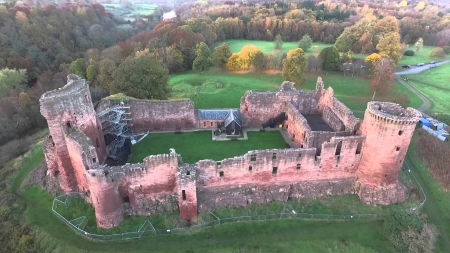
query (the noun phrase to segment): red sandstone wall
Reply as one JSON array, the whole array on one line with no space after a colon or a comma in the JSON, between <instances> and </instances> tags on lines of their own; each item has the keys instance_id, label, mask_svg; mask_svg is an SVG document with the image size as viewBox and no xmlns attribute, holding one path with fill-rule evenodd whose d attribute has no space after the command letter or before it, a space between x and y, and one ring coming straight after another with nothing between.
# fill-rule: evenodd
<instances>
[{"instance_id":1,"label":"red sandstone wall","mask_svg":"<svg viewBox=\"0 0 450 253\"><path fill-rule=\"evenodd\" d=\"M95 169L85 173L87 182L89 184L90 192L91 202L95 209L96 221L98 227L105 228L110 228L114 227L118 225L122 222L123 218L122 209L122 199L119 193L117 185L108 180L105 175L102 169Z\"/></svg>"},{"instance_id":2,"label":"red sandstone wall","mask_svg":"<svg viewBox=\"0 0 450 253\"><path fill-rule=\"evenodd\" d=\"M393 116L379 112L367 109L365 113L364 120L361 130L362 135L366 135L366 141L363 147L361 164L359 170L359 178L369 185L391 184L397 182L399 172L403 164L405 156L417 122L419 118L408 118ZM380 103L387 107L390 105L396 107L399 105L388 103ZM372 102L376 104L381 102Z\"/></svg>"},{"instance_id":3,"label":"red sandstone wall","mask_svg":"<svg viewBox=\"0 0 450 253\"><path fill-rule=\"evenodd\" d=\"M87 170L91 169L96 162L97 164L98 158L95 149L92 145L87 137L76 129L69 129L66 133L66 143L68 151L70 155L73 172L77 185L79 191L85 193L89 191L89 186L86 181L84 174L85 174Z\"/></svg>"},{"instance_id":4,"label":"red sandstone wall","mask_svg":"<svg viewBox=\"0 0 450 253\"><path fill-rule=\"evenodd\" d=\"M194 106L193 102L189 100L175 101L148 101L130 100L132 129L134 133L141 133L149 131L165 131L181 129L194 129L198 127L198 122L195 116Z\"/></svg>"},{"instance_id":5,"label":"red sandstone wall","mask_svg":"<svg viewBox=\"0 0 450 253\"><path fill-rule=\"evenodd\" d=\"M180 212L180 218L186 220L191 220L197 217L197 212L198 214L197 208L198 204L197 203L197 194L196 179L195 181L196 175L196 165L191 165L185 164L179 168L178 173L178 201Z\"/></svg>"},{"instance_id":6,"label":"red sandstone wall","mask_svg":"<svg viewBox=\"0 0 450 253\"><path fill-rule=\"evenodd\" d=\"M311 130L306 120L294 106L291 102L285 102L285 110L287 118L285 125L290 137L299 148L311 148L312 146L305 145L304 141L306 136L310 134Z\"/></svg>"}]
</instances>

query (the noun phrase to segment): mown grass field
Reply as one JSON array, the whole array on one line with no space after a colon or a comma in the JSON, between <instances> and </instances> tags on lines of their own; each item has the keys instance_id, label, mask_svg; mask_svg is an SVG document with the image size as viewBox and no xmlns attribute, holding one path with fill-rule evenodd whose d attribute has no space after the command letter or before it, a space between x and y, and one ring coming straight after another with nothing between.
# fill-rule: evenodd
<instances>
[{"instance_id":1,"label":"mown grass field","mask_svg":"<svg viewBox=\"0 0 450 253\"><path fill-rule=\"evenodd\" d=\"M415 56L403 56L398 65L400 66L403 65L415 65L419 63L428 63L433 60L437 61L437 60L441 61L445 59L450 59L450 55L448 55L444 58L431 59L429 56L430 51L436 47L430 46L423 46L423 47L420 52L416 52L416 48L415 50L414 45L410 45L407 49L408 50L413 50L415 54L413 55Z\"/></svg>"},{"instance_id":2,"label":"mown grass field","mask_svg":"<svg viewBox=\"0 0 450 253\"><path fill-rule=\"evenodd\" d=\"M194 163L200 160L207 159L212 159L218 161L227 158L231 158L237 156L241 156L251 150L258 150L286 148L286 143L280 132L276 131L258 132L248 132L248 140L232 141L212 141L212 131L198 131L196 132L184 132L181 134L168 133L154 134L149 134L144 140L133 146L133 151L129 162L134 163L142 162L144 158L150 155L163 154L169 153L169 148L175 148L176 152L182 156L183 162L190 163Z\"/></svg>"},{"instance_id":3,"label":"mown grass field","mask_svg":"<svg viewBox=\"0 0 450 253\"><path fill-rule=\"evenodd\" d=\"M173 89L171 96L175 98L189 98L194 101L196 109L219 108L238 108L240 105L240 100L246 91L277 91L283 81L281 74L269 74L253 72L245 73L237 73L213 69L202 74L192 71L172 76L169 82L170 87ZM322 77L326 88L332 87L337 98L351 109L361 111L365 110L367 103L372 99L372 93L369 86L369 80L360 78L345 77L337 73L328 73L327 75L323 74ZM422 104L419 98L401 85L396 85L394 91L408 94L410 99L410 107L417 107ZM317 79L317 74L307 74L305 85L296 87L307 91L314 91ZM383 101L391 101L395 98L392 95L388 96L377 96L376 99Z\"/></svg>"},{"instance_id":4,"label":"mown grass field","mask_svg":"<svg viewBox=\"0 0 450 253\"><path fill-rule=\"evenodd\" d=\"M416 89L430 99L433 104L431 111L433 113L450 113L450 102L449 98L450 90L450 64L445 64L440 66L433 69L430 69L419 74L409 75L407 76L409 79L408 83L412 85Z\"/></svg>"}]
</instances>

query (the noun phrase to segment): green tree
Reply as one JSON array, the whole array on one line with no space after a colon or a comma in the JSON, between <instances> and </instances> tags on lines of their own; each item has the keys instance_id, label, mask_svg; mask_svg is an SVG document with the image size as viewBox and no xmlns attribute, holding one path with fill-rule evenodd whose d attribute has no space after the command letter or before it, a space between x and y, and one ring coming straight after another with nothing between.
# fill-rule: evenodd
<instances>
[{"instance_id":1,"label":"green tree","mask_svg":"<svg viewBox=\"0 0 450 253\"><path fill-rule=\"evenodd\" d=\"M206 70L210 67L212 66L213 62L212 63L211 53L208 47L204 42L200 42L200 43L196 45L196 57L193 63L193 70L197 70L202 71Z\"/></svg>"},{"instance_id":2,"label":"green tree","mask_svg":"<svg viewBox=\"0 0 450 253\"><path fill-rule=\"evenodd\" d=\"M275 49L281 50L284 42L283 41L280 34L278 34L277 36L276 34L274 41Z\"/></svg>"},{"instance_id":3,"label":"green tree","mask_svg":"<svg viewBox=\"0 0 450 253\"><path fill-rule=\"evenodd\" d=\"M253 64L255 69L258 70L262 70L266 68L266 61L264 53L260 50L256 52L254 56L254 64Z\"/></svg>"},{"instance_id":4,"label":"green tree","mask_svg":"<svg viewBox=\"0 0 450 253\"><path fill-rule=\"evenodd\" d=\"M319 56L323 61L323 69L327 71L334 71L338 70L340 63L341 63L340 58L339 52L337 51L336 47L332 46L333 47L328 47L323 49L320 53Z\"/></svg>"},{"instance_id":5,"label":"green tree","mask_svg":"<svg viewBox=\"0 0 450 253\"><path fill-rule=\"evenodd\" d=\"M312 42L313 42L311 38L307 33L306 36L305 34L299 42L298 45L299 49L300 48L305 52L307 52L310 47L312 46Z\"/></svg>"},{"instance_id":6,"label":"green tree","mask_svg":"<svg viewBox=\"0 0 450 253\"><path fill-rule=\"evenodd\" d=\"M72 73L81 77L82 78L86 78L86 74L87 64L86 60L83 58L79 58L77 59L71 63L69 69L70 73Z\"/></svg>"},{"instance_id":7,"label":"green tree","mask_svg":"<svg viewBox=\"0 0 450 253\"><path fill-rule=\"evenodd\" d=\"M163 65L159 59L154 55L144 51L145 52L137 52L135 56L129 56L123 61L113 73L112 77L113 79L111 89L112 94L120 92L136 98L157 99L167 99L170 93L168 85L169 78L167 69Z\"/></svg>"},{"instance_id":8,"label":"green tree","mask_svg":"<svg viewBox=\"0 0 450 253\"><path fill-rule=\"evenodd\" d=\"M296 48L298 49L290 50L287 55L287 58L283 60L283 65L282 74L284 81L291 81L299 85L304 84L305 79L304 74L307 64L307 59L304 52L301 48Z\"/></svg>"},{"instance_id":9,"label":"green tree","mask_svg":"<svg viewBox=\"0 0 450 253\"><path fill-rule=\"evenodd\" d=\"M86 77L89 83L90 82L92 85L96 81L98 73L98 71L97 66L93 65L89 65L87 68L86 73Z\"/></svg>"},{"instance_id":10,"label":"green tree","mask_svg":"<svg viewBox=\"0 0 450 253\"><path fill-rule=\"evenodd\" d=\"M105 89L111 92L112 90L112 84L113 78L112 80L112 75L116 69L116 66L113 60L106 58L102 60L98 63L98 65L97 84L104 89Z\"/></svg>"},{"instance_id":11,"label":"green tree","mask_svg":"<svg viewBox=\"0 0 450 253\"><path fill-rule=\"evenodd\" d=\"M216 64L218 68L219 67L223 69L225 68L231 55L231 51L229 46L227 43L223 43L223 44L219 46L214 49L213 60Z\"/></svg>"},{"instance_id":12,"label":"green tree","mask_svg":"<svg viewBox=\"0 0 450 253\"><path fill-rule=\"evenodd\" d=\"M437 48L433 48L430 52L429 55L431 59L441 58L445 58L446 55L444 50L442 49L444 48L438 47Z\"/></svg>"},{"instance_id":13,"label":"green tree","mask_svg":"<svg viewBox=\"0 0 450 253\"><path fill-rule=\"evenodd\" d=\"M25 83L27 79L26 70L24 69L17 70L5 68L5 69L0 70L0 96L1 96L8 90L15 90L21 88L24 83Z\"/></svg>"}]
</instances>

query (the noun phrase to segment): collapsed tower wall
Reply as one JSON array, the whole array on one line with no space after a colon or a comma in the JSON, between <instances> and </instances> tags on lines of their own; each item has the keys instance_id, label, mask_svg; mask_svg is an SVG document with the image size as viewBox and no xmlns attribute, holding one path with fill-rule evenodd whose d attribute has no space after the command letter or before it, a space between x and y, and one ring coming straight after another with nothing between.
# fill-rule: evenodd
<instances>
[{"instance_id":1,"label":"collapsed tower wall","mask_svg":"<svg viewBox=\"0 0 450 253\"><path fill-rule=\"evenodd\" d=\"M71 162L71 155L67 146L65 134L66 129L70 128L74 128L78 129L89 138L96 151L99 163L103 163L106 158L106 149L101 127L94 110L87 82L74 75L69 75L67 84L62 88L44 93L40 99L40 110L42 115L46 118L49 128L50 136L47 140L47 144L44 145L46 151L56 153L55 155L46 154L47 165L51 175L59 177L60 185L65 192L78 191L78 183Z\"/></svg>"}]
</instances>

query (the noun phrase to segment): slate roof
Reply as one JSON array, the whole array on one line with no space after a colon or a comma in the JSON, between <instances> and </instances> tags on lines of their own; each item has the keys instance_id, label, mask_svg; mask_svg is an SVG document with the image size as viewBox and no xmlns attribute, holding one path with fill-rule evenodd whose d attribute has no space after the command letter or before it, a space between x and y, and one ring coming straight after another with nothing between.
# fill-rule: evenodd
<instances>
[{"instance_id":1,"label":"slate roof","mask_svg":"<svg viewBox=\"0 0 450 253\"><path fill-rule=\"evenodd\" d=\"M200 120L225 120L230 111L229 109L227 110L199 110L199 114ZM235 111L237 111L236 109Z\"/></svg>"},{"instance_id":2,"label":"slate roof","mask_svg":"<svg viewBox=\"0 0 450 253\"><path fill-rule=\"evenodd\" d=\"M238 112L237 110L230 110L228 113L228 114L225 119L225 127L226 127L233 121L235 121L240 127L241 125L241 124Z\"/></svg>"}]
</instances>

